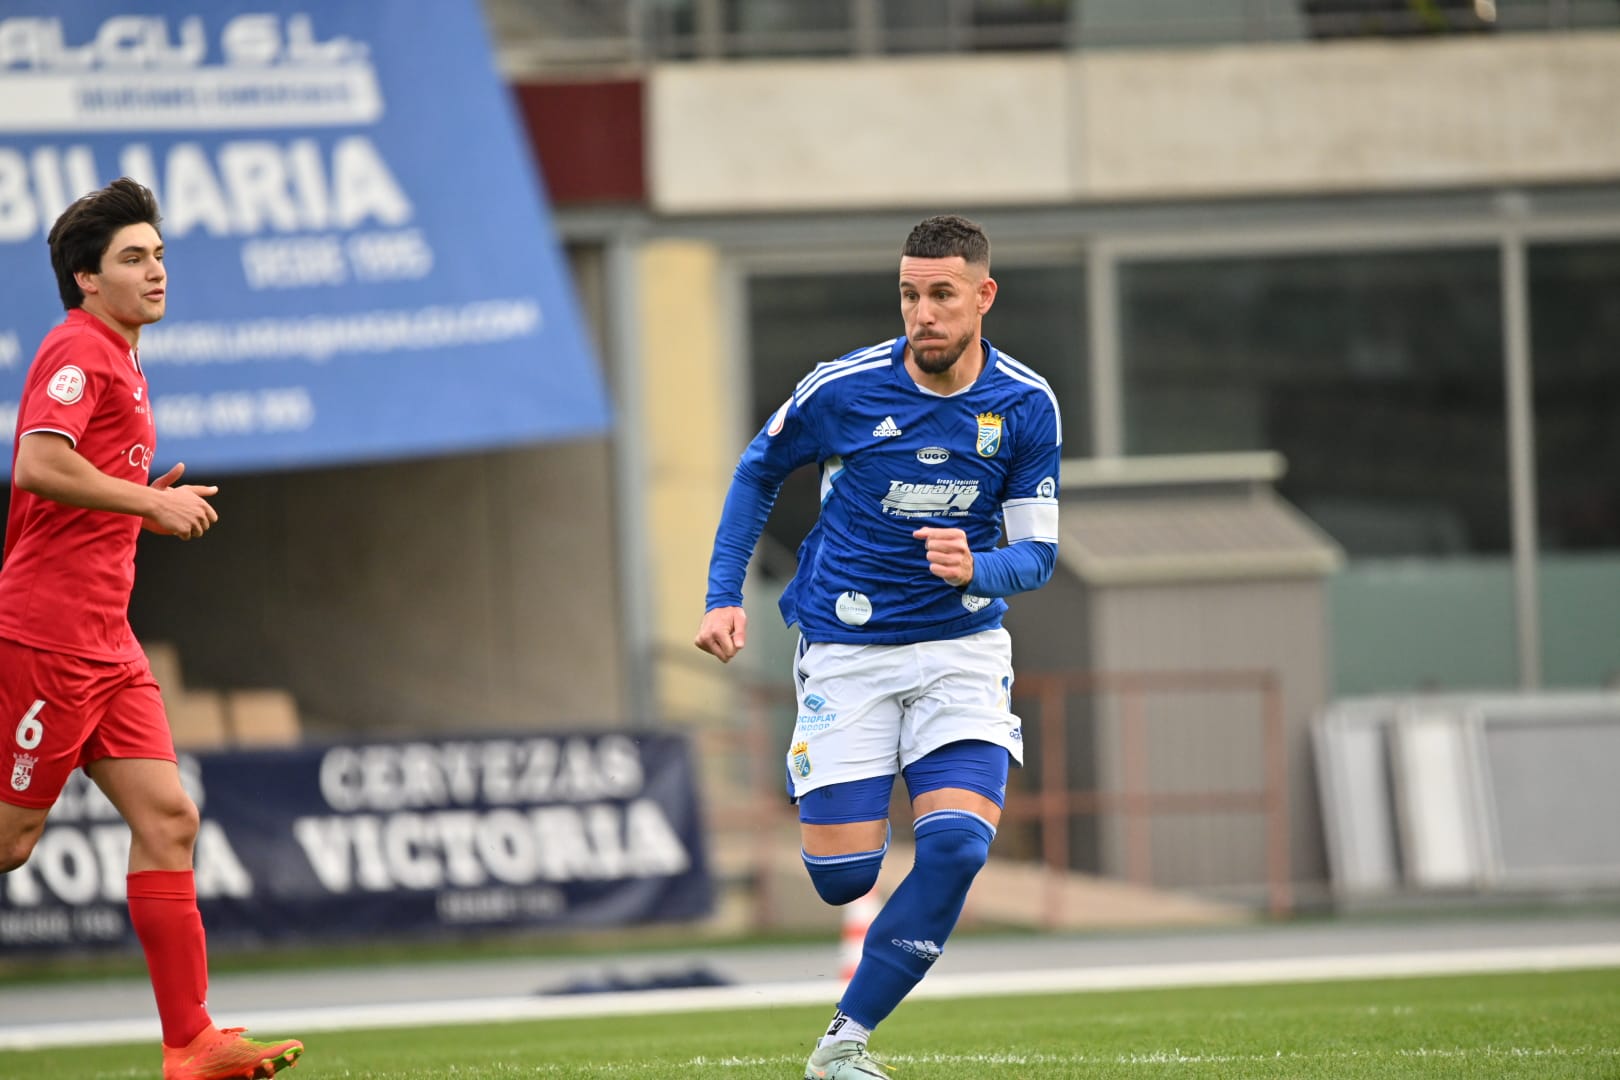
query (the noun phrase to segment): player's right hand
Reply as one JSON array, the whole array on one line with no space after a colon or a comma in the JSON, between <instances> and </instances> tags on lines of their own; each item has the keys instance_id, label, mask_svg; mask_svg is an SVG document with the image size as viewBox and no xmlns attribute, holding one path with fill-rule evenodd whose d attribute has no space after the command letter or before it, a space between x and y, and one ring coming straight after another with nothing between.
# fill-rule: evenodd
<instances>
[{"instance_id":1,"label":"player's right hand","mask_svg":"<svg viewBox=\"0 0 1620 1080\"><path fill-rule=\"evenodd\" d=\"M729 662L745 645L747 617L743 607L716 607L705 613L694 641L696 647L714 656L723 662Z\"/></svg>"},{"instance_id":2,"label":"player's right hand","mask_svg":"<svg viewBox=\"0 0 1620 1080\"><path fill-rule=\"evenodd\" d=\"M200 538L218 519L217 513L205 498L217 494L218 488L213 485L174 485L186 468L183 463L178 463L165 474L152 482L151 487L162 494L153 510L144 517L149 530L186 539Z\"/></svg>"}]
</instances>

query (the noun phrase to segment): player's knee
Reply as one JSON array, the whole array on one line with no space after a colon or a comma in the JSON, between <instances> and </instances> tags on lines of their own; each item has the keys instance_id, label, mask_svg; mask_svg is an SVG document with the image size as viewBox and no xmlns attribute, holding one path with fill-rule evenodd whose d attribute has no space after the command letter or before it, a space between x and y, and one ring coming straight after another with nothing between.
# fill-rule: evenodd
<instances>
[{"instance_id":1,"label":"player's knee","mask_svg":"<svg viewBox=\"0 0 1620 1080\"><path fill-rule=\"evenodd\" d=\"M985 865L995 832L988 822L974 814L963 811L937 811L918 819L915 827L917 864L954 879L970 882Z\"/></svg>"},{"instance_id":2,"label":"player's knee","mask_svg":"<svg viewBox=\"0 0 1620 1080\"><path fill-rule=\"evenodd\" d=\"M152 853L178 853L191 851L200 827L200 814L194 802L187 797L166 802L149 810L130 822L131 828L142 847Z\"/></svg>"},{"instance_id":3,"label":"player's knee","mask_svg":"<svg viewBox=\"0 0 1620 1080\"><path fill-rule=\"evenodd\" d=\"M29 859L41 833L40 829L30 829L20 833L0 836L0 874L7 873L24 865Z\"/></svg>"},{"instance_id":4,"label":"player's knee","mask_svg":"<svg viewBox=\"0 0 1620 1080\"><path fill-rule=\"evenodd\" d=\"M867 894L876 884L888 846L887 841L882 849L840 856L813 856L801 853L817 894L828 904L837 906L847 904Z\"/></svg>"},{"instance_id":5,"label":"player's knee","mask_svg":"<svg viewBox=\"0 0 1620 1080\"><path fill-rule=\"evenodd\" d=\"M180 805L173 807L165 817L165 827L174 843L183 846L189 850L194 844L200 828L200 812L194 801L187 797Z\"/></svg>"},{"instance_id":6,"label":"player's knee","mask_svg":"<svg viewBox=\"0 0 1620 1080\"><path fill-rule=\"evenodd\" d=\"M33 846L32 842L26 843L13 843L0 850L0 874L6 874L24 865L31 854Z\"/></svg>"}]
</instances>

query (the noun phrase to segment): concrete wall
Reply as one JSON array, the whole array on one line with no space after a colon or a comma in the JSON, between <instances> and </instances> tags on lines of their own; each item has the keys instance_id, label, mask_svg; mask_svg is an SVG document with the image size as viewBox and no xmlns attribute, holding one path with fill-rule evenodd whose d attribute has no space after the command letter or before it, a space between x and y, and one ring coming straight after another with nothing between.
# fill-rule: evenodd
<instances>
[{"instance_id":1,"label":"concrete wall","mask_svg":"<svg viewBox=\"0 0 1620 1080\"><path fill-rule=\"evenodd\" d=\"M772 61L655 67L648 83L648 153L651 203L663 213L740 212L770 209L841 209L934 203L1038 202L1063 199L1075 189L1068 138L1071 62L1058 53L1012 60L978 57L885 58L881 61Z\"/></svg>"},{"instance_id":2,"label":"concrete wall","mask_svg":"<svg viewBox=\"0 0 1620 1080\"><path fill-rule=\"evenodd\" d=\"M697 651L691 644L703 613L709 555L725 492L742 447L737 436L735 380L730 379L723 326L719 255L711 245L682 241L660 241L647 244L635 258L639 334L636 387L645 424L626 444L640 447L646 481L646 550L651 561L653 642L660 713L680 718L711 714L728 702L721 665Z\"/></svg>"},{"instance_id":3,"label":"concrete wall","mask_svg":"<svg viewBox=\"0 0 1620 1080\"><path fill-rule=\"evenodd\" d=\"M177 643L187 685L226 688L269 684L292 690L309 729L317 734L590 727L624 723L624 669L618 613L609 443L594 441L374 466L219 479L220 524L199 542L143 537L131 615L138 636Z\"/></svg>"},{"instance_id":4,"label":"concrete wall","mask_svg":"<svg viewBox=\"0 0 1620 1080\"><path fill-rule=\"evenodd\" d=\"M1371 41L1015 56L945 56L864 60L664 65L653 70L647 89L648 188L654 208L672 214L1154 199L1603 180L1620 177L1620 135L1611 104L1620 98L1620 34L1600 33L1425 41Z\"/></svg>"}]
</instances>

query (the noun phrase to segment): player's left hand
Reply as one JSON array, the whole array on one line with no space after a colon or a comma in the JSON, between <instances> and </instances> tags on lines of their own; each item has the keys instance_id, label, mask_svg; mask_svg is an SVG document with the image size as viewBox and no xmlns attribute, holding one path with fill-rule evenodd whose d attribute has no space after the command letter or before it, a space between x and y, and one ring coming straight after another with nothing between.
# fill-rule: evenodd
<instances>
[{"instance_id":1,"label":"player's left hand","mask_svg":"<svg viewBox=\"0 0 1620 1080\"><path fill-rule=\"evenodd\" d=\"M931 572L953 586L962 587L972 582L974 570L973 556L964 531L956 528L923 527L914 531L913 536L925 542L925 550Z\"/></svg>"},{"instance_id":2,"label":"player's left hand","mask_svg":"<svg viewBox=\"0 0 1620 1080\"><path fill-rule=\"evenodd\" d=\"M155 489L167 489L174 485L184 473L185 467L183 462L175 465L164 474L151 482L150 486Z\"/></svg>"},{"instance_id":3,"label":"player's left hand","mask_svg":"<svg viewBox=\"0 0 1620 1080\"><path fill-rule=\"evenodd\" d=\"M164 490L178 487L181 491L188 491L204 498L217 494L218 488L212 485L176 485L178 481L184 473L186 465L182 462L176 464L163 475L151 481L150 487L156 490ZM179 534L159 524L151 519L147 518L142 520L142 529L160 535L174 536ZM201 535L212 521L203 524L201 529L186 534L183 538L190 539ZM213 520L217 520L217 514L210 507L209 512Z\"/></svg>"}]
</instances>

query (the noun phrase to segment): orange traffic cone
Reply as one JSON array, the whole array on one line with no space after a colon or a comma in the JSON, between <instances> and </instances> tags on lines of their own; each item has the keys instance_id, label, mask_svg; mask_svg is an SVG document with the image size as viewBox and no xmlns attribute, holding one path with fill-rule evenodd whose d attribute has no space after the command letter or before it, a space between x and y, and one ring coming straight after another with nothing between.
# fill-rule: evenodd
<instances>
[{"instance_id":1,"label":"orange traffic cone","mask_svg":"<svg viewBox=\"0 0 1620 1080\"><path fill-rule=\"evenodd\" d=\"M853 977L862 957L864 940L872 923L881 909L883 902L875 886L870 892L845 905L840 948L840 978L845 984Z\"/></svg>"}]
</instances>

